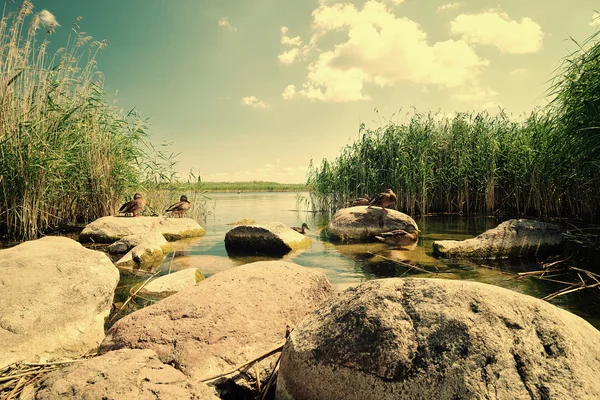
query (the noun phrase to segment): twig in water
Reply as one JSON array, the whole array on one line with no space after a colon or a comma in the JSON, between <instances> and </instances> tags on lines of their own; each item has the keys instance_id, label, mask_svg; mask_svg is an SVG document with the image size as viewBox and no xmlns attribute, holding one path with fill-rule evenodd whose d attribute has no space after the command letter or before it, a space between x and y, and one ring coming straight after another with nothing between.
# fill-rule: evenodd
<instances>
[{"instance_id":1,"label":"twig in water","mask_svg":"<svg viewBox=\"0 0 600 400\"><path fill-rule=\"evenodd\" d=\"M159 270L152 275L147 279L144 282L133 294L128 297L128 298L123 304L115 313L111 319L110 318L109 323L113 321L116 316L120 314L120 313L125 307L149 281L154 277L161 271Z\"/></svg>"}]
</instances>

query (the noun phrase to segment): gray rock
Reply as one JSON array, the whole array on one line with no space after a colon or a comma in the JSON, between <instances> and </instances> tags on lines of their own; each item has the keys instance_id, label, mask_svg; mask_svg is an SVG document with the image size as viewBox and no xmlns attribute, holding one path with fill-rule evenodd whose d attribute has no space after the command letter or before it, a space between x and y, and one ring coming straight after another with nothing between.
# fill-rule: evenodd
<instances>
[{"instance_id":1,"label":"gray rock","mask_svg":"<svg viewBox=\"0 0 600 400\"><path fill-rule=\"evenodd\" d=\"M456 257L486 258L491 259L528 257L533 256L543 256L560 250L563 242L562 232L558 226L533 220L521 219L512 219L502 223L495 228L488 230L477 237L461 241L448 240L436 241L433 244L434 253L445 258Z\"/></svg>"},{"instance_id":2,"label":"gray rock","mask_svg":"<svg viewBox=\"0 0 600 400\"><path fill-rule=\"evenodd\" d=\"M596 384L600 371L600 332L581 318L541 300L498 287L474 282L439 279L408 279L393 278L371 281L349 289L323 307L308 315L290 335L282 354L276 398L280 400L298 399L441 399L584 399L600 398L600 387Z\"/></svg>"},{"instance_id":3,"label":"gray rock","mask_svg":"<svg viewBox=\"0 0 600 400\"><path fill-rule=\"evenodd\" d=\"M109 252L120 250L134 246L122 258L114 264L120 268L149 270L156 267L160 266L168 253L172 250L171 244L167 242L163 235L158 232L151 232L144 234L129 235L123 238L109 246Z\"/></svg>"},{"instance_id":4,"label":"gray rock","mask_svg":"<svg viewBox=\"0 0 600 400\"><path fill-rule=\"evenodd\" d=\"M38 400L69 399L94 399L117 400L126 399L130 400L183 399L214 400L218 399L213 390L205 384L194 381L173 367L161 363L155 352L151 350L137 350L123 349L75 363L47 375L40 383L34 398Z\"/></svg>"},{"instance_id":5,"label":"gray rock","mask_svg":"<svg viewBox=\"0 0 600 400\"><path fill-rule=\"evenodd\" d=\"M119 273L105 253L87 249L75 241L64 237L45 237L38 240L25 242L14 247L0 251L0 353L0 368L18 361L36 362L76 357L96 348L104 337L104 322L110 311L115 289L119 280Z\"/></svg>"},{"instance_id":6,"label":"gray rock","mask_svg":"<svg viewBox=\"0 0 600 400\"><path fill-rule=\"evenodd\" d=\"M200 270L195 268L189 268L156 278L147 283L140 291L141 295L160 296L168 296L178 292L188 287L193 286L197 283L205 279Z\"/></svg>"},{"instance_id":7,"label":"gray rock","mask_svg":"<svg viewBox=\"0 0 600 400\"><path fill-rule=\"evenodd\" d=\"M252 263L217 273L197 285L190 287L121 319L109 331L99 351L103 352L123 348L147 348L156 351L162 362L176 365L178 369L198 380L205 380L229 371L240 365L255 359L284 343L286 325L293 327L306 315L335 293L324 274L289 262L278 261ZM266 379L275 360L271 359L260 362L260 379ZM239 385L250 386L249 380L243 377ZM254 366L249 374L254 377Z\"/></svg>"},{"instance_id":8,"label":"gray rock","mask_svg":"<svg viewBox=\"0 0 600 400\"><path fill-rule=\"evenodd\" d=\"M285 224L277 222L271 223L247 225L241 225L234 228L227 232L225 236L225 245L228 252L233 253L242 253L265 254L283 255L293 250L307 248L311 242L310 238L295 231Z\"/></svg>"},{"instance_id":9,"label":"gray rock","mask_svg":"<svg viewBox=\"0 0 600 400\"><path fill-rule=\"evenodd\" d=\"M87 225L81 233L78 239L82 242L112 243L126 236L137 234L146 234L152 232L160 232L169 242L186 238L204 236L206 232L197 222L189 218L146 217L145 216L133 217L123 217L110 216L100 218Z\"/></svg>"},{"instance_id":10,"label":"gray rock","mask_svg":"<svg viewBox=\"0 0 600 400\"><path fill-rule=\"evenodd\" d=\"M369 208L366 206L356 206L338 210L329 223L327 229L329 237L334 240L344 241L367 240L374 240L375 236L385 232L401 229L411 232L418 228L416 222L409 216L399 211L387 209L388 213L384 213L381 208L377 207Z\"/></svg>"}]
</instances>

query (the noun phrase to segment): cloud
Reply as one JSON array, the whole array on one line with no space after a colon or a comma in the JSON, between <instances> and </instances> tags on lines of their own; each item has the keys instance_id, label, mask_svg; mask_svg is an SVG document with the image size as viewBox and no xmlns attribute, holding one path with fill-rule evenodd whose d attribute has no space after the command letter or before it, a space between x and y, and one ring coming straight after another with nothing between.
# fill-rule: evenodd
<instances>
[{"instance_id":1,"label":"cloud","mask_svg":"<svg viewBox=\"0 0 600 400\"><path fill-rule=\"evenodd\" d=\"M503 53L521 54L534 53L541 49L544 35L540 26L530 18L526 17L519 22L510 19L506 13L496 10L492 10L477 14L461 14L451 21L450 28L451 33L457 35L461 36L462 40L471 44L496 46Z\"/></svg>"},{"instance_id":2,"label":"cloud","mask_svg":"<svg viewBox=\"0 0 600 400\"><path fill-rule=\"evenodd\" d=\"M403 0L386 0L395 5L399 5L403 3L405 1Z\"/></svg>"},{"instance_id":3,"label":"cloud","mask_svg":"<svg viewBox=\"0 0 600 400\"><path fill-rule=\"evenodd\" d=\"M307 77L300 87L288 85L282 95L286 100L298 96L315 101L332 102L345 102L367 100L371 97L364 92L366 83L382 86L393 86L400 82L411 82L424 85L435 85L447 88L458 87L477 78L490 62L479 57L471 46L463 40L447 40L430 44L426 34L417 23L405 17L397 17L385 4L375 0L368 0L361 9L350 3L322 3L313 12L312 35L309 47L317 53L307 67ZM331 32L345 32L347 37L327 51L318 50L317 41ZM292 59L291 54L283 59Z\"/></svg>"},{"instance_id":4,"label":"cloud","mask_svg":"<svg viewBox=\"0 0 600 400\"><path fill-rule=\"evenodd\" d=\"M215 172L202 174L203 181L211 182L220 181L226 181L230 182L239 181L271 181L285 183L301 183L306 181L307 166L298 166L294 167L280 164L279 160L275 164L269 163L251 170L238 170L227 172Z\"/></svg>"},{"instance_id":5,"label":"cloud","mask_svg":"<svg viewBox=\"0 0 600 400\"><path fill-rule=\"evenodd\" d=\"M278 56L279 61L284 64L291 64L296 61L304 61L310 52L314 47L314 41L306 45L302 45L303 42L300 36L291 37L287 35L288 27L283 26L280 30L281 37L280 40L281 44L287 47L292 47L291 49L285 50L280 54Z\"/></svg>"},{"instance_id":6,"label":"cloud","mask_svg":"<svg viewBox=\"0 0 600 400\"><path fill-rule=\"evenodd\" d=\"M253 96L247 96L242 98L241 103L242 104L251 106L256 109L263 109L268 107L269 106L265 103L259 100L257 97Z\"/></svg>"},{"instance_id":7,"label":"cloud","mask_svg":"<svg viewBox=\"0 0 600 400\"><path fill-rule=\"evenodd\" d=\"M468 103L470 107L479 110L493 110L501 104L494 102L494 97L498 95L498 93L489 88L481 87L479 82L476 81L470 86L462 88L458 93L452 95L452 98L458 101Z\"/></svg>"},{"instance_id":8,"label":"cloud","mask_svg":"<svg viewBox=\"0 0 600 400\"><path fill-rule=\"evenodd\" d=\"M509 71L509 75L519 75L528 72L528 69L524 68L519 68L514 70L510 72Z\"/></svg>"},{"instance_id":9,"label":"cloud","mask_svg":"<svg viewBox=\"0 0 600 400\"><path fill-rule=\"evenodd\" d=\"M455 9L460 7L464 4L461 2L456 2L452 3L448 3L437 7L437 10L438 12L451 9Z\"/></svg>"},{"instance_id":10,"label":"cloud","mask_svg":"<svg viewBox=\"0 0 600 400\"><path fill-rule=\"evenodd\" d=\"M588 24L588 25L592 26L596 26L600 25L600 13L596 12L594 12L590 21Z\"/></svg>"},{"instance_id":11,"label":"cloud","mask_svg":"<svg viewBox=\"0 0 600 400\"><path fill-rule=\"evenodd\" d=\"M228 18L227 17L223 17L218 21L218 25L227 29L228 31L233 32L237 32L237 28L233 27L228 20Z\"/></svg>"}]
</instances>

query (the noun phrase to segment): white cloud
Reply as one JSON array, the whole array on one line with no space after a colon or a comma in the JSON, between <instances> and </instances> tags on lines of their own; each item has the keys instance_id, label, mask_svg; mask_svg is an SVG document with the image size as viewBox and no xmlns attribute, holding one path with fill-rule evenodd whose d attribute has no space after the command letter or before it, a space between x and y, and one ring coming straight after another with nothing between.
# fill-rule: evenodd
<instances>
[{"instance_id":1,"label":"white cloud","mask_svg":"<svg viewBox=\"0 0 600 400\"><path fill-rule=\"evenodd\" d=\"M437 7L437 12L451 9L455 9L460 7L464 4L461 2L456 2L452 3L448 3Z\"/></svg>"},{"instance_id":2,"label":"white cloud","mask_svg":"<svg viewBox=\"0 0 600 400\"><path fill-rule=\"evenodd\" d=\"M283 94L284 99L290 99L296 95L316 101L337 102L346 102L370 99L369 95L364 93L365 84L376 84L382 86L392 86L403 81L426 85L430 84L445 87L458 87L477 78L489 62L479 57L471 46L462 40L448 40L430 44L425 33L417 23L405 17L397 17L385 4L375 0L368 0L360 10L350 3L322 4L313 13L313 35L310 42L310 48L316 51L318 40L329 32L342 31L347 33L347 38L334 46L330 51L319 52L308 66L308 73L305 81L298 89L293 85L288 85ZM291 55L285 59L292 59Z\"/></svg>"},{"instance_id":3,"label":"white cloud","mask_svg":"<svg viewBox=\"0 0 600 400\"><path fill-rule=\"evenodd\" d=\"M278 56L279 61L284 64L291 64L296 61L304 61L310 52L314 47L314 41L306 45L302 45L303 42L300 36L291 37L287 35L288 27L283 26L280 30L281 37L280 40L281 44L287 47L292 47L291 49L285 50L280 54Z\"/></svg>"},{"instance_id":4,"label":"white cloud","mask_svg":"<svg viewBox=\"0 0 600 400\"><path fill-rule=\"evenodd\" d=\"M299 35L292 38L288 36L287 37L288 28L284 26L285 27L282 27L280 31L281 33L281 44L295 46L299 46L302 44L302 40Z\"/></svg>"},{"instance_id":5,"label":"white cloud","mask_svg":"<svg viewBox=\"0 0 600 400\"><path fill-rule=\"evenodd\" d=\"M395 5L399 5L403 3L405 1L403 0L387 0L391 3Z\"/></svg>"},{"instance_id":6,"label":"white cloud","mask_svg":"<svg viewBox=\"0 0 600 400\"><path fill-rule=\"evenodd\" d=\"M282 53L278 55L278 58L281 63L286 64L292 64L295 60L297 57L299 53L299 48L293 48L293 49L285 51Z\"/></svg>"},{"instance_id":7,"label":"white cloud","mask_svg":"<svg viewBox=\"0 0 600 400\"><path fill-rule=\"evenodd\" d=\"M509 71L509 75L519 75L528 72L528 69L524 68L518 68L514 70L510 72Z\"/></svg>"},{"instance_id":8,"label":"white cloud","mask_svg":"<svg viewBox=\"0 0 600 400\"><path fill-rule=\"evenodd\" d=\"M225 28L231 32L237 32L237 28L233 27L228 20L228 18L227 17L223 17L218 21L218 25Z\"/></svg>"},{"instance_id":9,"label":"white cloud","mask_svg":"<svg viewBox=\"0 0 600 400\"><path fill-rule=\"evenodd\" d=\"M501 104L494 102L493 98L498 95L498 93L489 88L485 88L480 86L479 82L474 82L472 85L464 87L457 93L451 96L456 100L463 102L468 103L469 107L478 110L491 110L496 108Z\"/></svg>"},{"instance_id":10,"label":"white cloud","mask_svg":"<svg viewBox=\"0 0 600 400\"><path fill-rule=\"evenodd\" d=\"M590 21L588 24L588 25L592 26L596 26L600 25L600 13L596 12L594 12Z\"/></svg>"},{"instance_id":11,"label":"white cloud","mask_svg":"<svg viewBox=\"0 0 600 400\"><path fill-rule=\"evenodd\" d=\"M254 96L247 96L242 98L241 103L242 104L251 106L256 109L263 109L268 107L269 106L265 103L261 101L256 97Z\"/></svg>"},{"instance_id":12,"label":"white cloud","mask_svg":"<svg viewBox=\"0 0 600 400\"><path fill-rule=\"evenodd\" d=\"M510 19L506 13L499 11L493 10L477 14L462 14L458 16L451 22L450 29L453 34L460 35L463 40L471 44L488 45L497 47L501 52L516 54L535 53L541 49L544 35L540 26L530 18L526 17L519 22Z\"/></svg>"}]
</instances>

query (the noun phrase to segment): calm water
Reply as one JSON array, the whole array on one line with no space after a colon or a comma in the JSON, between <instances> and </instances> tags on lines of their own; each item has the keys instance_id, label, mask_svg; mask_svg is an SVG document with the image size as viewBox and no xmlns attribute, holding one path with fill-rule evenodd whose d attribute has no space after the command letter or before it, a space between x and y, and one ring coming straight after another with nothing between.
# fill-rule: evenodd
<instances>
[{"instance_id":1,"label":"calm water","mask_svg":"<svg viewBox=\"0 0 600 400\"><path fill-rule=\"evenodd\" d=\"M167 257L161 268L166 271L170 268L176 270L192 267L198 267L206 277L223 270L254 261L274 259L266 257L241 257L227 254L224 243L224 234L234 227L231 223L250 218L258 223L281 222L290 226L299 226L305 221L311 229L306 234L313 241L309 248L286 255L284 259L303 266L321 269L336 288L343 289L353 284L372 279L403 276L469 280L493 284L537 297L542 297L564 287L530 278L517 279L517 272L540 269L535 262L491 263L480 265L464 260L459 263L433 257L431 248L433 240L470 238L498 224L496 218L482 217L439 216L416 218L421 234L416 249L411 251L394 250L384 243L341 244L329 242L324 232L330 216L303 211L305 202L298 200L298 196L307 197L306 193L215 193L209 195L214 203L214 209L205 221L200 222L207 232L203 238L177 242L175 254ZM559 297L552 303L581 315L596 326L600 326L597 320L584 312L590 305L585 293L580 295ZM429 272L408 270L393 260L415 263ZM124 289L143 278L138 277L124 276L120 287Z\"/></svg>"}]
</instances>

